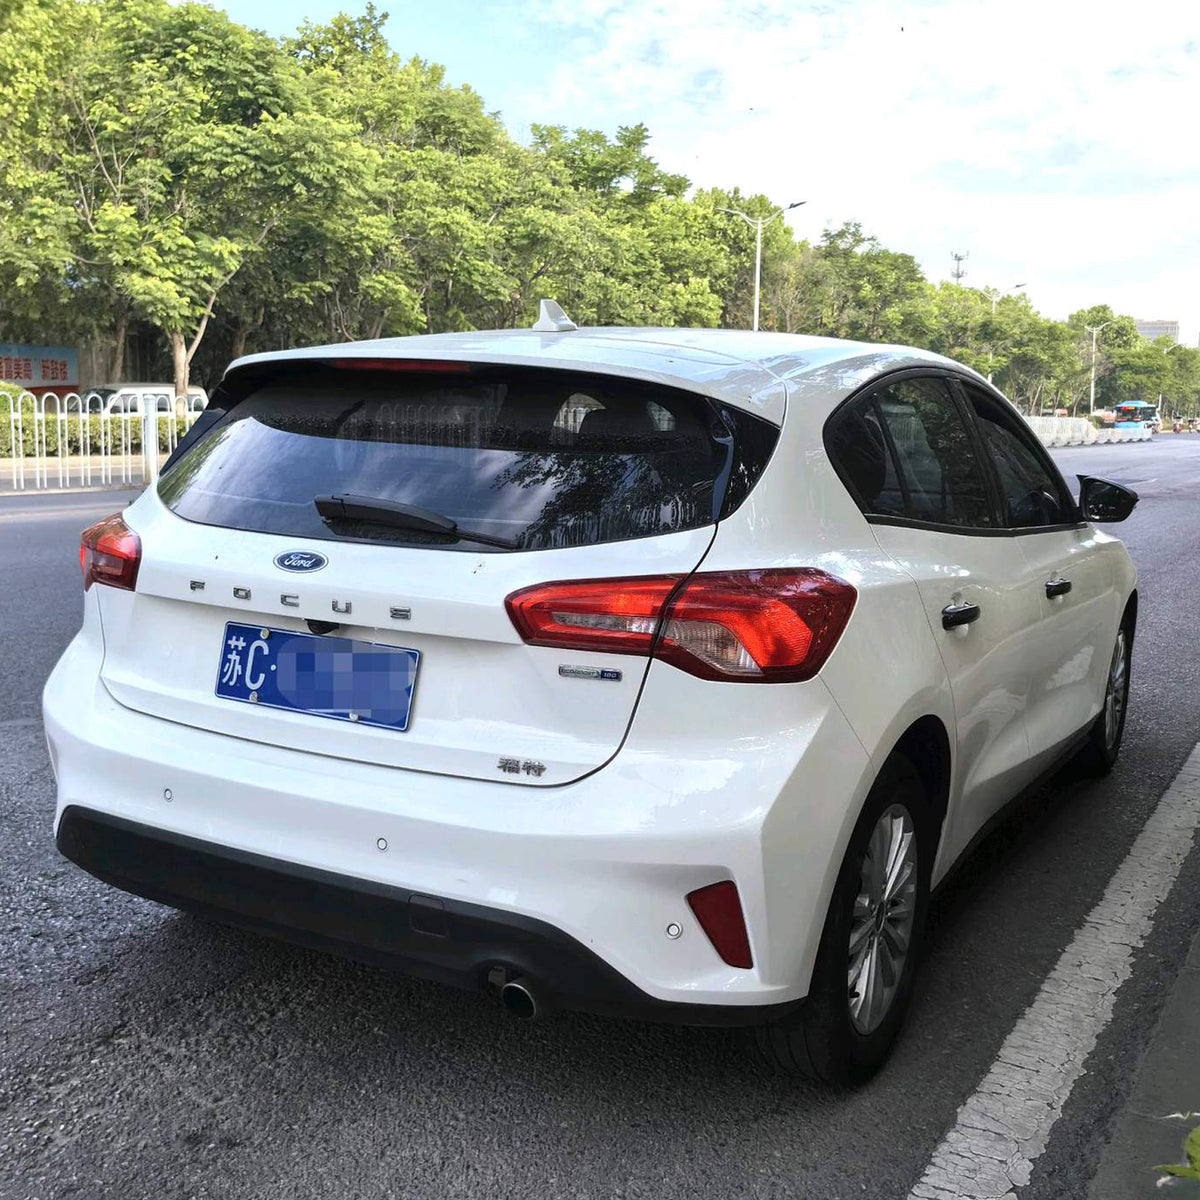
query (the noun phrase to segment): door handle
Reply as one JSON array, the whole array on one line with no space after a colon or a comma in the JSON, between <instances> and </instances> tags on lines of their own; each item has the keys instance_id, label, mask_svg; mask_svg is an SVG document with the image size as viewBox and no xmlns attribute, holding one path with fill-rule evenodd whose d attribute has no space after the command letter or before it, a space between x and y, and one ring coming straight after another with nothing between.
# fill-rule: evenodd
<instances>
[{"instance_id":1,"label":"door handle","mask_svg":"<svg viewBox=\"0 0 1200 1200\"><path fill-rule=\"evenodd\" d=\"M942 611L942 620L943 628L948 630L972 623L981 615L981 608L977 605L972 603L948 604Z\"/></svg>"},{"instance_id":2,"label":"door handle","mask_svg":"<svg viewBox=\"0 0 1200 1200\"><path fill-rule=\"evenodd\" d=\"M1067 579L1058 578L1046 581L1045 586L1045 593L1048 598L1052 598L1064 595L1068 593L1072 590L1072 585L1071 581Z\"/></svg>"}]
</instances>

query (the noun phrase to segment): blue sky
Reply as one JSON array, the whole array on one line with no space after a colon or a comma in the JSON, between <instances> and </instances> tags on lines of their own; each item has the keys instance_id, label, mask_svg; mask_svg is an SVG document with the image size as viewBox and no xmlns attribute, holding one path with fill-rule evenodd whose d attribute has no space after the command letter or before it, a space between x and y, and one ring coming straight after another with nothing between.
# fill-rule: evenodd
<instances>
[{"instance_id":1,"label":"blue sky","mask_svg":"<svg viewBox=\"0 0 1200 1200\"><path fill-rule=\"evenodd\" d=\"M933 279L948 277L951 251L968 251L966 283L1008 288L1022 281L1036 306L1055 317L1100 301L1140 317L1179 319L1192 346L1200 326L1200 161L1195 132L1200 103L1200 4L1192 0L1143 0L1136 6L1081 0L469 0L417 3L394 3L387 34L395 50L445 64L450 81L471 83L520 139L535 121L605 129L642 120L651 128L655 157L700 185L732 185L807 204L791 215L798 234L814 239L825 225L857 219L891 248L913 252ZM230 0L221 6L235 19L278 35L356 5L316 0Z\"/></svg>"},{"instance_id":2,"label":"blue sky","mask_svg":"<svg viewBox=\"0 0 1200 1200\"><path fill-rule=\"evenodd\" d=\"M515 135L520 136L531 120L542 121L540 114L516 116L518 101L548 77L547 63L573 53L570 31L554 29L552 38L543 23L523 21L521 15L524 6L501 0L442 0L432 3L413 3L409 0L378 0L376 8L393 14L386 25L391 46L404 57L416 56L445 65L451 83L468 83L483 96L490 111L502 111ZM278 36L292 33L303 19L320 22L341 11L357 14L365 10L365 1L295 0L233 0L213 5L224 10L235 20ZM589 121L585 109L563 123L576 124Z\"/></svg>"}]
</instances>

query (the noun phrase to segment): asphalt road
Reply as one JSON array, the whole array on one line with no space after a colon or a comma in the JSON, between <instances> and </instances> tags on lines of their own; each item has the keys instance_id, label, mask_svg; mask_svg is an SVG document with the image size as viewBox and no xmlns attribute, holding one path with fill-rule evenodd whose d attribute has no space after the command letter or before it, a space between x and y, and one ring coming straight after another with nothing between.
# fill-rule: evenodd
<instances>
[{"instance_id":1,"label":"asphalt road","mask_svg":"<svg viewBox=\"0 0 1200 1200\"><path fill-rule=\"evenodd\" d=\"M532 1026L515 1023L486 998L402 979L200 921L105 888L57 856L49 834L54 794L37 712L41 682L77 626L81 609L76 553L78 528L119 506L114 494L0 499L0 1184L0 1197L470 1197L757 1197L902 1199L1116 867L1200 733L1196 563L1200 561L1200 437L1161 437L1153 443L1059 451L1063 471L1096 473L1135 484L1143 502L1122 530L1141 572L1141 614L1124 756L1110 779L1092 783L1065 772L1022 806L939 895L912 1018L890 1066L870 1087L846 1096L759 1072L736 1034L650 1026L565 1015ZM1191 855L1022 1199L1081 1197L1200 913L1200 851Z\"/></svg>"}]
</instances>

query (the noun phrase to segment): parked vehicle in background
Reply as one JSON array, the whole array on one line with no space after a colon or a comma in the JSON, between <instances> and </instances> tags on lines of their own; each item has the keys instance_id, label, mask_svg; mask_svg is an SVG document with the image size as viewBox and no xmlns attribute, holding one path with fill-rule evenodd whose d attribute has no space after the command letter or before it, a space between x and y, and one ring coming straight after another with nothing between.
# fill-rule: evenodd
<instances>
[{"instance_id":1,"label":"parked vehicle in background","mask_svg":"<svg viewBox=\"0 0 1200 1200\"><path fill-rule=\"evenodd\" d=\"M152 405L157 413L169 413L175 410L175 391L173 383L131 383L127 384L106 384L89 390L85 395L85 400L94 395L100 397L104 415L120 415L137 414L147 410L147 406ZM207 406L208 398L203 388L189 387L187 395L187 406L192 411L201 411Z\"/></svg>"},{"instance_id":2,"label":"parked vehicle in background","mask_svg":"<svg viewBox=\"0 0 1200 1200\"><path fill-rule=\"evenodd\" d=\"M761 1049L782 1068L839 1083L862 1081L883 1063L907 1009L931 890L1021 789L1074 753L1104 773L1120 752L1138 602L1134 569L1121 543L1092 524L1125 519L1138 497L1121 486L1085 477L1078 502L1023 418L979 374L927 352L807 337L685 329L578 329L552 311L532 330L434 335L256 355L236 362L152 489L81 538L85 622L46 684L43 715L59 786L55 828L60 851L102 879L143 896L448 983L492 991L525 1018L556 1006L693 1024L755 1026Z\"/></svg>"},{"instance_id":3,"label":"parked vehicle in background","mask_svg":"<svg viewBox=\"0 0 1200 1200\"><path fill-rule=\"evenodd\" d=\"M1123 403L1116 406L1114 412L1116 428L1141 426L1157 433L1161 427L1158 417L1157 405L1146 401L1137 400Z\"/></svg>"}]
</instances>

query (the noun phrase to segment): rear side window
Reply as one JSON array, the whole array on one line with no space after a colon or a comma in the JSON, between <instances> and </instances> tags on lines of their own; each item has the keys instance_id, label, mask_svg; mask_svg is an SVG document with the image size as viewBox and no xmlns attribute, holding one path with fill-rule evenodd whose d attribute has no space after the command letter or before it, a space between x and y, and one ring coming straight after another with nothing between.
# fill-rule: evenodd
<instances>
[{"instance_id":1,"label":"rear side window","mask_svg":"<svg viewBox=\"0 0 1200 1200\"><path fill-rule=\"evenodd\" d=\"M876 398L872 397L867 401L854 405L835 422L829 438L828 450L858 501L868 513L900 517L907 516L904 497L882 427Z\"/></svg>"},{"instance_id":2,"label":"rear side window","mask_svg":"<svg viewBox=\"0 0 1200 1200\"><path fill-rule=\"evenodd\" d=\"M969 528L990 528L996 523L984 470L967 426L948 386L938 378L907 377L880 387L838 414L826 442L834 464L866 512L936 525Z\"/></svg>"},{"instance_id":3,"label":"rear side window","mask_svg":"<svg viewBox=\"0 0 1200 1200\"><path fill-rule=\"evenodd\" d=\"M217 417L215 400L200 436L161 476L159 495L179 516L202 523L313 539L386 541L479 551L488 547L440 533L397 528L372 520L327 520L316 510L316 498L346 494L429 511L513 549L536 550L653 536L710 525L738 504L762 472L777 437L775 426L687 392L635 381L569 372L467 367L451 372L344 369L308 364L302 370L265 380Z\"/></svg>"}]
</instances>

